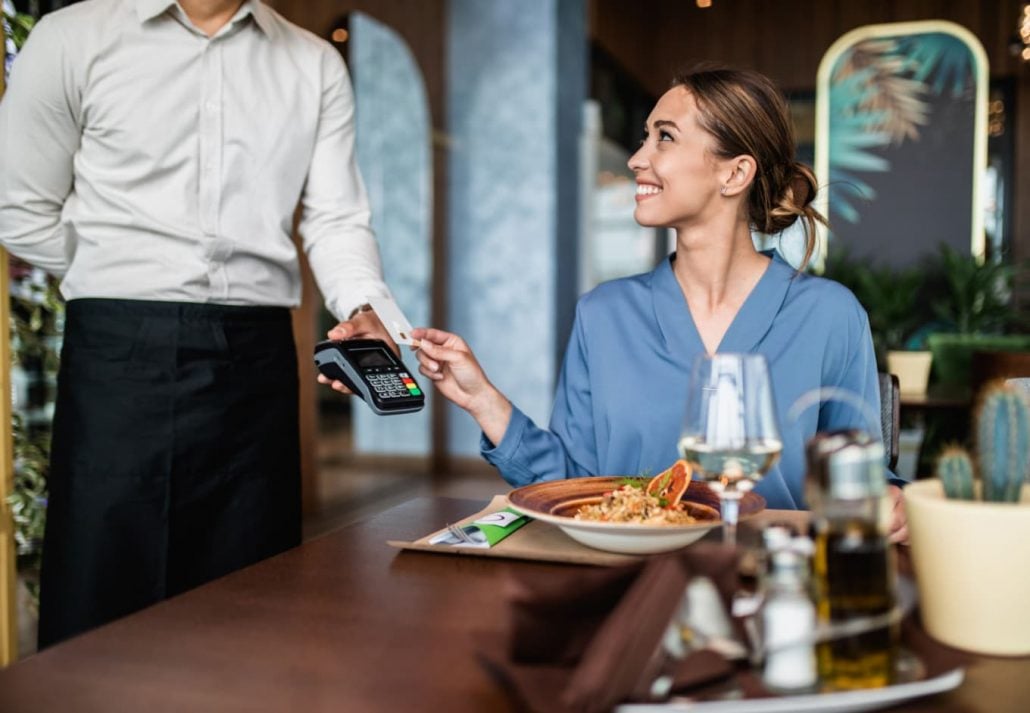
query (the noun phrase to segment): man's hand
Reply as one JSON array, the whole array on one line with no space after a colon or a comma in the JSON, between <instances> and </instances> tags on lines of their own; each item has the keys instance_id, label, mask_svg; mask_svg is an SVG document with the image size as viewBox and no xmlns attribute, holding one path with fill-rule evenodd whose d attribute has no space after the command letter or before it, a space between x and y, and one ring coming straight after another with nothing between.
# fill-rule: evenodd
<instances>
[{"instance_id":1,"label":"man's hand","mask_svg":"<svg viewBox=\"0 0 1030 713\"><path fill-rule=\"evenodd\" d=\"M353 338L376 339L383 340L395 354L400 355L398 347L378 317L372 309L355 313L350 319L341 322L331 329L327 334L328 339L340 341ZM329 386L340 393L349 394L354 393L340 381L330 379L319 373L317 377L318 382Z\"/></svg>"},{"instance_id":2,"label":"man's hand","mask_svg":"<svg viewBox=\"0 0 1030 713\"><path fill-rule=\"evenodd\" d=\"M902 488L896 485L888 485L888 494L893 504L888 530L889 541L893 543L904 544L908 545L909 535L907 525L907 518L904 506L904 497Z\"/></svg>"}]
</instances>

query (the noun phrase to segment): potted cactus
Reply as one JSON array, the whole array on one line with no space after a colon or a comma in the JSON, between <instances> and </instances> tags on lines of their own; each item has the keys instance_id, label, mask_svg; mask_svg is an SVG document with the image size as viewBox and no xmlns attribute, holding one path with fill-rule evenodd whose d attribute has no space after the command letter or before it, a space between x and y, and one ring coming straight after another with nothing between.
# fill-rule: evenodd
<instances>
[{"instance_id":1,"label":"potted cactus","mask_svg":"<svg viewBox=\"0 0 1030 713\"><path fill-rule=\"evenodd\" d=\"M1030 401L1014 387L998 382L986 386L976 412L976 459L960 447L947 447L937 461L936 478L915 482L905 489L905 508L908 516L913 564L919 585L923 623L929 633L949 645L984 654L1021 656L1030 655L1030 593L1030 455ZM992 601L985 606L983 593L990 592Z\"/></svg>"}]
</instances>

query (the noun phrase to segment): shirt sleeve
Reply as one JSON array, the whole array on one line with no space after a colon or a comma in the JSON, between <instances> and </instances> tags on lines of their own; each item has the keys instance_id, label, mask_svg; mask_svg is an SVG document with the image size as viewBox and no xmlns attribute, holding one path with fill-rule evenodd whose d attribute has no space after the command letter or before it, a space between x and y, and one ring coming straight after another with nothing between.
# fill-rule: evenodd
<instances>
[{"instance_id":1,"label":"shirt sleeve","mask_svg":"<svg viewBox=\"0 0 1030 713\"><path fill-rule=\"evenodd\" d=\"M540 428L517 407L513 407L512 419L500 443L494 445L483 435L481 441L481 452L485 459L496 467L507 482L516 487L535 482L598 474L598 459L593 437L594 427L588 360L581 314L578 310L559 379L549 430Z\"/></svg>"},{"instance_id":2,"label":"shirt sleeve","mask_svg":"<svg viewBox=\"0 0 1030 713\"><path fill-rule=\"evenodd\" d=\"M302 213L299 229L315 277L330 311L339 319L345 319L352 310L371 296L389 296L390 292L383 280L380 253L370 226L370 208L354 154L354 105L352 87L343 61L335 50L327 47L322 62L324 81L321 107L315 145L301 201Z\"/></svg>"},{"instance_id":3,"label":"shirt sleeve","mask_svg":"<svg viewBox=\"0 0 1030 713\"><path fill-rule=\"evenodd\" d=\"M857 394L871 411L861 413L854 405L831 401L822 405L819 415L819 431L828 431L846 429L862 429L882 437L882 432L879 421L881 412L878 374L874 348L867 315L855 299L848 321L847 337L842 354L842 366L835 378L830 379L826 382L851 393ZM886 473L888 483L903 486L907 482L887 469ZM875 418L875 422L869 423L870 418Z\"/></svg>"},{"instance_id":4,"label":"shirt sleeve","mask_svg":"<svg viewBox=\"0 0 1030 713\"><path fill-rule=\"evenodd\" d=\"M55 275L61 276L67 271L71 250L61 218L63 206L73 188L73 161L81 140L81 92L76 82L73 58L67 56L72 46L45 17L37 24L13 65L10 83L0 105L0 153L3 169L0 173L0 242L13 254Z\"/></svg>"}]
</instances>

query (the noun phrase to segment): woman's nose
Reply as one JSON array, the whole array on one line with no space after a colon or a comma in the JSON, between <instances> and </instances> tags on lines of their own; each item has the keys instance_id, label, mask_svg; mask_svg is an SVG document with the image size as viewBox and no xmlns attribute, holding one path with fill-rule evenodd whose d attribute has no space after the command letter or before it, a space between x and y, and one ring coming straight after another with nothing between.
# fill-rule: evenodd
<instances>
[{"instance_id":1,"label":"woman's nose","mask_svg":"<svg viewBox=\"0 0 1030 713\"><path fill-rule=\"evenodd\" d=\"M630 170L636 172L644 169L646 166L645 146L641 146L627 161L627 165Z\"/></svg>"}]
</instances>

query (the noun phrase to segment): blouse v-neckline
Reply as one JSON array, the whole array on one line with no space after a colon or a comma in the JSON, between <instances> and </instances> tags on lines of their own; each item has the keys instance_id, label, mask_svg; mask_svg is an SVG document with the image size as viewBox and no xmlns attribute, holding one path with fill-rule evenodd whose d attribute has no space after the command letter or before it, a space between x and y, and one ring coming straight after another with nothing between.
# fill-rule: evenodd
<instances>
[{"instance_id":1,"label":"blouse v-neckline","mask_svg":"<svg viewBox=\"0 0 1030 713\"><path fill-rule=\"evenodd\" d=\"M795 271L776 253L762 253L771 256L770 263L735 315L716 349L716 353L746 353L754 351L768 332L784 300ZM664 340L672 351L691 354L706 353L705 347L686 300L673 272L672 264L675 252L656 268L652 289L655 312Z\"/></svg>"}]
</instances>

